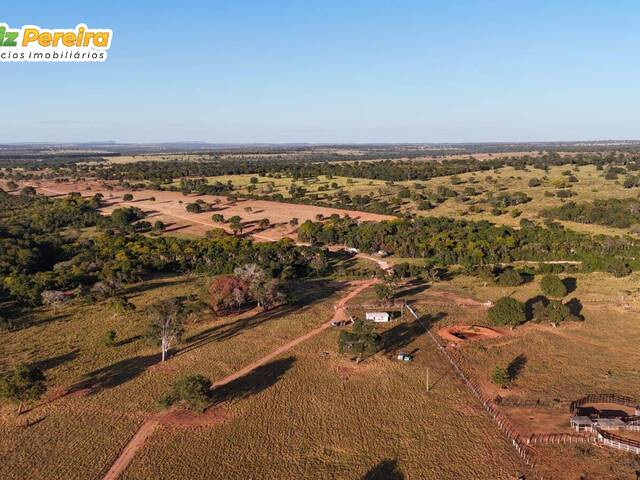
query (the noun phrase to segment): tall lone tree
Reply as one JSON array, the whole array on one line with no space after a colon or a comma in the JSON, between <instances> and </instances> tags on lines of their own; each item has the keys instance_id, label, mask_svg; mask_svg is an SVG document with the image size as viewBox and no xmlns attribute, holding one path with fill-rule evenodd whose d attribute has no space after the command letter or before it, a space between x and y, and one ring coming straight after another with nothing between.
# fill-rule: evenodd
<instances>
[{"instance_id":1,"label":"tall lone tree","mask_svg":"<svg viewBox=\"0 0 640 480\"><path fill-rule=\"evenodd\" d=\"M152 309L150 322L147 329L146 336L152 340L161 347L162 361L164 362L167 356L169 350L173 344L179 342L184 331L183 319L180 310L180 306L176 301L168 300L156 304Z\"/></svg>"}]
</instances>

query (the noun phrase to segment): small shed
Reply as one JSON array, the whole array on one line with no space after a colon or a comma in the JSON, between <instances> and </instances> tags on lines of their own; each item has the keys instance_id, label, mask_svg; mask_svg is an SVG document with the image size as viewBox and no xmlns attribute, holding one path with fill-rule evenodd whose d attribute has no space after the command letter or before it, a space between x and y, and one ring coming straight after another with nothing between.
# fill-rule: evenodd
<instances>
[{"instance_id":1,"label":"small shed","mask_svg":"<svg viewBox=\"0 0 640 480\"><path fill-rule=\"evenodd\" d=\"M570 418L571 427L574 428L578 432L586 430L591 430L593 426L593 421L587 416L574 416Z\"/></svg>"},{"instance_id":2,"label":"small shed","mask_svg":"<svg viewBox=\"0 0 640 480\"><path fill-rule=\"evenodd\" d=\"M366 312L365 315L365 319L369 321L372 321L378 323L385 323L390 321L390 314L387 312Z\"/></svg>"},{"instance_id":3,"label":"small shed","mask_svg":"<svg viewBox=\"0 0 640 480\"><path fill-rule=\"evenodd\" d=\"M598 418L593 421L597 426L599 428L603 430L620 430L626 428L626 423L619 418Z\"/></svg>"}]
</instances>

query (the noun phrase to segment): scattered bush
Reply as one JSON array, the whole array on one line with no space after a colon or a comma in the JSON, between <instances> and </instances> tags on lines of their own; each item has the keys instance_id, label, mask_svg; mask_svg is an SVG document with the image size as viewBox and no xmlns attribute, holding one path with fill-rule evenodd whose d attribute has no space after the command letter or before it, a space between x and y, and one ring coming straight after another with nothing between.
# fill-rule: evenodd
<instances>
[{"instance_id":1,"label":"scattered bush","mask_svg":"<svg viewBox=\"0 0 640 480\"><path fill-rule=\"evenodd\" d=\"M488 311L488 317L494 325L501 325L514 327L522 323L526 320L524 303L510 297L501 297Z\"/></svg>"},{"instance_id":2,"label":"scattered bush","mask_svg":"<svg viewBox=\"0 0 640 480\"><path fill-rule=\"evenodd\" d=\"M607 268L607 272L608 272L619 278L627 276L631 274L632 270L628 264L622 260L618 259L611 259L608 263Z\"/></svg>"},{"instance_id":3,"label":"scattered bush","mask_svg":"<svg viewBox=\"0 0 640 480\"><path fill-rule=\"evenodd\" d=\"M499 366L495 366L491 374L491 381L495 384L501 387L505 387L509 384L511 380L506 368Z\"/></svg>"},{"instance_id":4,"label":"scattered bush","mask_svg":"<svg viewBox=\"0 0 640 480\"><path fill-rule=\"evenodd\" d=\"M109 330L111 331L107 331L104 337L104 342L105 346L109 347L113 347L114 346L116 342L117 334L115 330Z\"/></svg>"},{"instance_id":5,"label":"scattered bush","mask_svg":"<svg viewBox=\"0 0 640 480\"><path fill-rule=\"evenodd\" d=\"M201 375L187 375L176 381L172 386L168 394L161 400L161 404L168 407L177 403L182 403L191 410L197 412L202 413L210 403L209 396L212 383L209 379Z\"/></svg>"},{"instance_id":6,"label":"scattered bush","mask_svg":"<svg viewBox=\"0 0 640 480\"><path fill-rule=\"evenodd\" d=\"M513 287L518 286L524 283L524 279L520 273L514 269L508 268L498 275L496 282L499 286Z\"/></svg>"},{"instance_id":7,"label":"scattered bush","mask_svg":"<svg viewBox=\"0 0 640 480\"><path fill-rule=\"evenodd\" d=\"M541 288L544 294L553 297L560 298L566 296L568 292L566 287L562 280L556 275L552 274L548 274L543 277L540 283Z\"/></svg>"}]
</instances>

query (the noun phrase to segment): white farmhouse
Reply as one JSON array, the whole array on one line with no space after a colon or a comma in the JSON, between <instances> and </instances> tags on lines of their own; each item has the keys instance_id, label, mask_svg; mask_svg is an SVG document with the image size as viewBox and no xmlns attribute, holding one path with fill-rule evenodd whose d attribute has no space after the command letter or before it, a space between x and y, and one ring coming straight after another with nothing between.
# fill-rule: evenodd
<instances>
[{"instance_id":1,"label":"white farmhouse","mask_svg":"<svg viewBox=\"0 0 640 480\"><path fill-rule=\"evenodd\" d=\"M365 319L369 321L372 321L378 323L382 323L389 322L390 320L390 314L387 312L366 312L365 315Z\"/></svg>"}]
</instances>

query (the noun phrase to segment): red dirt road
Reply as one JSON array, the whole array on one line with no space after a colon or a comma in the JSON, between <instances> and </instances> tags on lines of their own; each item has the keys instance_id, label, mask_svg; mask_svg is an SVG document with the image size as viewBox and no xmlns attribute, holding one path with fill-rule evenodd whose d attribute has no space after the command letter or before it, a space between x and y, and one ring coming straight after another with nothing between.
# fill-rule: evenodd
<instances>
[{"instance_id":1,"label":"red dirt road","mask_svg":"<svg viewBox=\"0 0 640 480\"><path fill-rule=\"evenodd\" d=\"M153 432L159 423L157 419L151 419L144 422L140 428L125 447L104 477L103 480L116 480L126 468L133 458L138 450L140 449L146 440Z\"/></svg>"},{"instance_id":2,"label":"red dirt road","mask_svg":"<svg viewBox=\"0 0 640 480\"><path fill-rule=\"evenodd\" d=\"M331 327L331 320L343 318L345 304L350 300L369 287L379 282L378 278L371 280L351 282L351 288L335 305L335 312L332 318L309 332L279 347L266 355L224 378L213 383L212 388L217 388L240 378L303 342L308 340ZM103 478L103 480L116 480L124 471L148 438L162 421L162 413L144 423L124 448Z\"/></svg>"}]
</instances>

